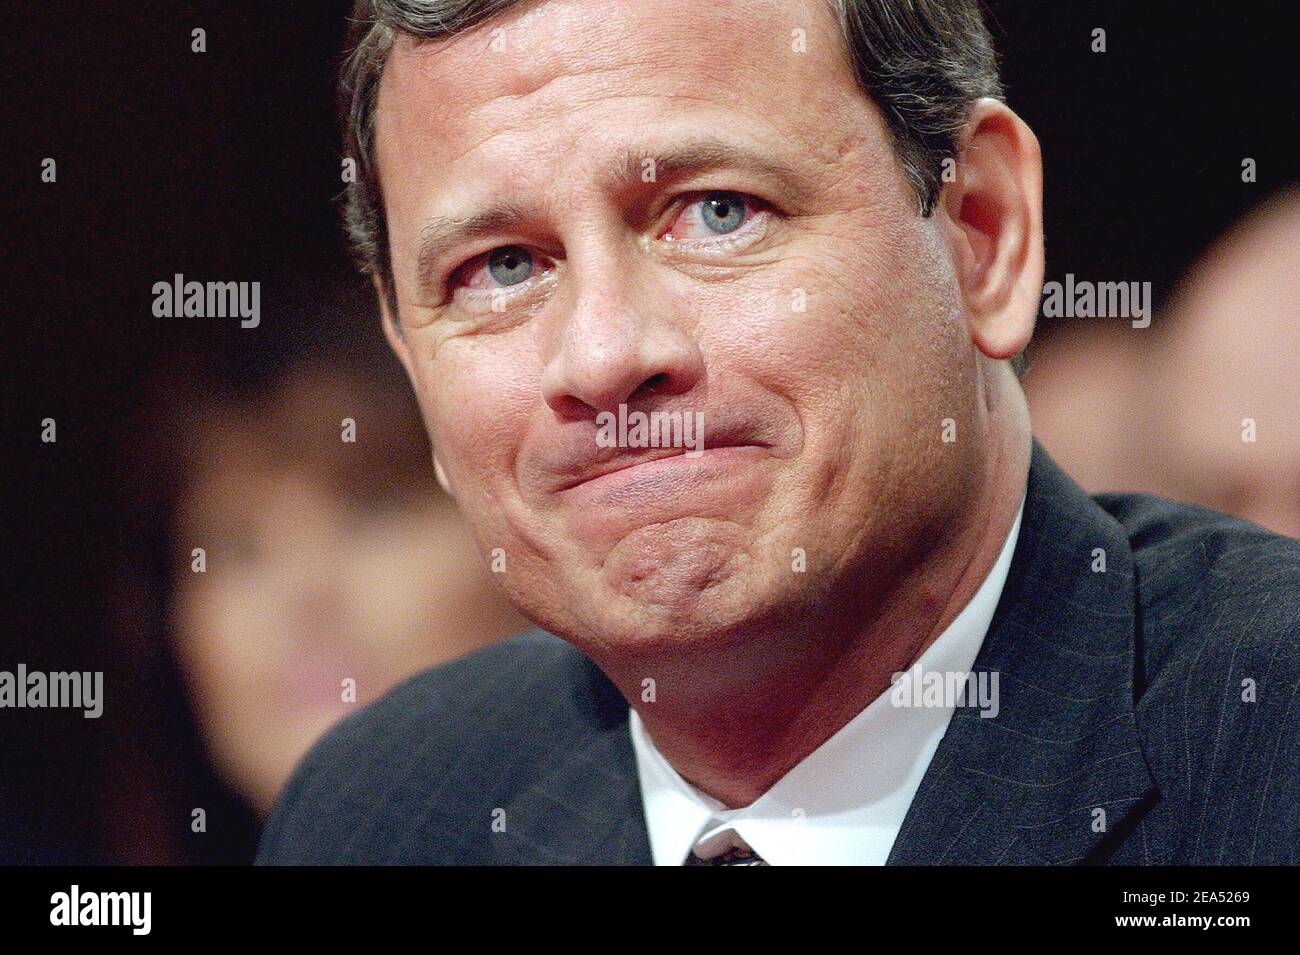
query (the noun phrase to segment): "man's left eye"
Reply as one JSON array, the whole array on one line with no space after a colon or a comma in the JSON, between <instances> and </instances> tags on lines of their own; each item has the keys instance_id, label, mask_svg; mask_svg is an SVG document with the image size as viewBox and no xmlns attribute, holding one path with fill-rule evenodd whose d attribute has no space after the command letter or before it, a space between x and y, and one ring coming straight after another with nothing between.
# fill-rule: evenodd
<instances>
[{"instance_id":1,"label":"man's left eye","mask_svg":"<svg viewBox=\"0 0 1300 955\"><path fill-rule=\"evenodd\" d=\"M662 238L666 240L708 239L734 233L752 219L756 211L756 201L740 193L713 190L685 207Z\"/></svg>"}]
</instances>

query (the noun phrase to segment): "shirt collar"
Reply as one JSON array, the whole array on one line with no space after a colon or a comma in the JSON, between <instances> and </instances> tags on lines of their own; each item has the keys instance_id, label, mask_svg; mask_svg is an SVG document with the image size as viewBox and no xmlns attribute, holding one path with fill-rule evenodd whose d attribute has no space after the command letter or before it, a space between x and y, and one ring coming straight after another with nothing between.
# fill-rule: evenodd
<instances>
[{"instance_id":1,"label":"shirt collar","mask_svg":"<svg viewBox=\"0 0 1300 955\"><path fill-rule=\"evenodd\" d=\"M890 687L747 807L730 809L685 781L654 746L635 709L629 711L629 728L634 749L652 853L656 865L681 865L694 846L731 828L771 865L884 865L913 798L954 713L950 700L936 706L897 706L892 700ZM1024 510L1024 500L995 564L967 605L908 672L966 673L971 670L990 625L1006 581Z\"/></svg>"}]
</instances>

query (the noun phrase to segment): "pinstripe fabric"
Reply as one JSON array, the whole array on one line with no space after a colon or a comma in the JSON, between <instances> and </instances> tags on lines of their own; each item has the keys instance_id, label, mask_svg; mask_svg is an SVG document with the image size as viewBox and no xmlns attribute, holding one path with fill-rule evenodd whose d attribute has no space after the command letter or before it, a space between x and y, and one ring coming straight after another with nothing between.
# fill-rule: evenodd
<instances>
[{"instance_id":1,"label":"pinstripe fabric","mask_svg":"<svg viewBox=\"0 0 1300 955\"><path fill-rule=\"evenodd\" d=\"M959 708L907 815L888 861L892 864L1296 864L1300 849L1300 544L1215 513L1142 496L1085 496L1035 444L1021 535L1001 602L974 669L1000 673L1000 714L992 720ZM311 750L286 788L263 834L258 863L652 864L626 722L628 706L588 658L556 638L536 630L411 679L382 700L345 720ZM1093 572L1095 548L1105 551L1106 571ZM1243 702L1243 681L1253 681L1255 702Z\"/></svg>"}]
</instances>

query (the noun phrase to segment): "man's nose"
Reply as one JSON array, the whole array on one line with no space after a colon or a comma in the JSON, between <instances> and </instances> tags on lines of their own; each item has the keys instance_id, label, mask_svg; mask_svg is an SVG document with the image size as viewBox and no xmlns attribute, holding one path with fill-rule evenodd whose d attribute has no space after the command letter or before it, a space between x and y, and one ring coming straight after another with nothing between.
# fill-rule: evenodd
<instances>
[{"instance_id":1,"label":"man's nose","mask_svg":"<svg viewBox=\"0 0 1300 955\"><path fill-rule=\"evenodd\" d=\"M683 395L699 384L704 374L702 355L692 331L669 315L664 302L635 301L627 291L604 288L583 291L561 327L557 344L545 365L541 385L546 403L561 416L571 419L589 418L602 411L616 411L620 404L631 404L658 396Z\"/></svg>"}]
</instances>

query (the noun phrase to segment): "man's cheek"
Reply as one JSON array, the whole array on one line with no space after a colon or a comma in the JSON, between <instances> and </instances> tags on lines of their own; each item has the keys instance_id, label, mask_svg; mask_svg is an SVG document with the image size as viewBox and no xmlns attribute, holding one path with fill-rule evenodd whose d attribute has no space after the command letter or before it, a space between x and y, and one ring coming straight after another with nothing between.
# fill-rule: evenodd
<instances>
[{"instance_id":1,"label":"man's cheek","mask_svg":"<svg viewBox=\"0 0 1300 955\"><path fill-rule=\"evenodd\" d=\"M788 373L806 376L805 387L833 393L847 387L856 394L856 382L874 375L892 304L883 301L871 282L847 274L839 265L821 262L798 277L799 289L807 289L803 311L783 318L779 327L780 339L786 342Z\"/></svg>"},{"instance_id":2,"label":"man's cheek","mask_svg":"<svg viewBox=\"0 0 1300 955\"><path fill-rule=\"evenodd\" d=\"M462 400L458 405L451 406L451 410L440 415L439 424L434 433L435 449L455 487L466 490L468 481L479 486L496 484L507 470L510 458L509 449L515 445L503 431L501 419L485 412L488 407Z\"/></svg>"}]
</instances>

